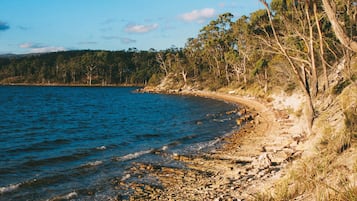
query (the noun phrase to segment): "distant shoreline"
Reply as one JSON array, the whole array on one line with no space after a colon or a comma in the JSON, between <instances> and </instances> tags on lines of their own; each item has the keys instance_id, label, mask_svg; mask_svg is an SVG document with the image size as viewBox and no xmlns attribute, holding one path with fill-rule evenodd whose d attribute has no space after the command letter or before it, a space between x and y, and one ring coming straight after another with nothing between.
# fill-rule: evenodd
<instances>
[{"instance_id":1,"label":"distant shoreline","mask_svg":"<svg viewBox=\"0 0 357 201\"><path fill-rule=\"evenodd\" d=\"M100 84L94 84L90 85L86 84L70 84L52 83L12 83L1 83L0 86L30 86L49 87L143 87L146 85L140 84L108 84L104 85Z\"/></svg>"}]
</instances>

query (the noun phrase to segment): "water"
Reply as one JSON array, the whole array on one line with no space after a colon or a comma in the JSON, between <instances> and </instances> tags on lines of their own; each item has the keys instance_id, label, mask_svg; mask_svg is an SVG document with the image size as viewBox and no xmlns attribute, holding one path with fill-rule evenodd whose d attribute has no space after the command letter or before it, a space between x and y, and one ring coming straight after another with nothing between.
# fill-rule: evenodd
<instances>
[{"instance_id":1,"label":"water","mask_svg":"<svg viewBox=\"0 0 357 201\"><path fill-rule=\"evenodd\" d=\"M0 200L43 200L54 199L101 200L113 197L117 194L112 183L113 179L122 177L132 162L148 162L168 165L171 159L155 155L153 150L161 150L169 154L176 153L185 153L192 154L209 148L216 142L216 138L230 132L235 128L235 116L225 114L237 106L214 100L196 97L184 96L133 93L133 88L44 87L1 86L0 91Z\"/></svg>"}]
</instances>

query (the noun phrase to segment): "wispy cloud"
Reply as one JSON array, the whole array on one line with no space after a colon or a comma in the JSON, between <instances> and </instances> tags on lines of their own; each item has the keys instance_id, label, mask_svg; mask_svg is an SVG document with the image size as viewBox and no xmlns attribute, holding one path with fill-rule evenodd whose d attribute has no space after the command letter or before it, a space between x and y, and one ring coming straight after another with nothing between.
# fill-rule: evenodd
<instances>
[{"instance_id":1,"label":"wispy cloud","mask_svg":"<svg viewBox=\"0 0 357 201\"><path fill-rule=\"evenodd\" d=\"M66 51L67 49L63 47L58 47L50 46L46 46L48 47L35 48L31 49L31 52L35 53L39 53L54 52Z\"/></svg>"},{"instance_id":2,"label":"wispy cloud","mask_svg":"<svg viewBox=\"0 0 357 201\"><path fill-rule=\"evenodd\" d=\"M205 9L198 10L194 10L188 13L185 13L179 16L179 18L187 22L194 22L203 23L208 19L214 17L216 12L215 9L211 8L203 8Z\"/></svg>"},{"instance_id":3,"label":"wispy cloud","mask_svg":"<svg viewBox=\"0 0 357 201\"><path fill-rule=\"evenodd\" d=\"M39 48L44 47L38 44L35 44L27 42L28 43L23 43L18 46L21 48L26 49Z\"/></svg>"},{"instance_id":4,"label":"wispy cloud","mask_svg":"<svg viewBox=\"0 0 357 201\"><path fill-rule=\"evenodd\" d=\"M44 46L39 44L27 43L22 43L24 44L20 44L19 47L25 49L29 49L31 53L42 53L51 52L66 51L67 49L63 47L48 46Z\"/></svg>"},{"instance_id":5,"label":"wispy cloud","mask_svg":"<svg viewBox=\"0 0 357 201\"><path fill-rule=\"evenodd\" d=\"M0 31L5 31L9 29L10 29L10 27L6 22L0 21Z\"/></svg>"},{"instance_id":6,"label":"wispy cloud","mask_svg":"<svg viewBox=\"0 0 357 201\"><path fill-rule=\"evenodd\" d=\"M128 38L120 38L121 42L124 44L129 44L136 43L136 40Z\"/></svg>"},{"instance_id":7,"label":"wispy cloud","mask_svg":"<svg viewBox=\"0 0 357 201\"><path fill-rule=\"evenodd\" d=\"M146 33L154 30L158 28L160 26L157 24L151 24L147 25L127 25L125 29L125 32L130 33Z\"/></svg>"},{"instance_id":8,"label":"wispy cloud","mask_svg":"<svg viewBox=\"0 0 357 201\"><path fill-rule=\"evenodd\" d=\"M90 41L84 41L77 43L80 45L96 45L97 43L98 42Z\"/></svg>"},{"instance_id":9,"label":"wispy cloud","mask_svg":"<svg viewBox=\"0 0 357 201\"><path fill-rule=\"evenodd\" d=\"M103 39L108 40L120 40L121 42L121 43L125 44L129 44L136 43L136 40L129 38L125 37L113 36L102 36Z\"/></svg>"}]
</instances>

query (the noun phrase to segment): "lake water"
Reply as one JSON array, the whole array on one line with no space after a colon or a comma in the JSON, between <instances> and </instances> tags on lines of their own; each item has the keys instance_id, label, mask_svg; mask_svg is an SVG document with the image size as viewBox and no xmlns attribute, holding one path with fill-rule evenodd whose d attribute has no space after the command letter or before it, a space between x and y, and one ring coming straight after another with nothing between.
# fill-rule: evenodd
<instances>
[{"instance_id":1,"label":"lake water","mask_svg":"<svg viewBox=\"0 0 357 201\"><path fill-rule=\"evenodd\" d=\"M37 200L66 199L73 198L77 200L105 200L118 194L112 181L117 178L121 178L133 162L147 162L165 165L172 163L171 158L163 156L175 153L192 154L209 149L215 146L218 138L236 129L234 113L227 116L226 112L236 108L238 106L218 101L199 97L134 93L135 88L57 87L42 87L0 86L0 200ZM160 156L154 154L155 150L161 150L168 153Z\"/></svg>"}]
</instances>

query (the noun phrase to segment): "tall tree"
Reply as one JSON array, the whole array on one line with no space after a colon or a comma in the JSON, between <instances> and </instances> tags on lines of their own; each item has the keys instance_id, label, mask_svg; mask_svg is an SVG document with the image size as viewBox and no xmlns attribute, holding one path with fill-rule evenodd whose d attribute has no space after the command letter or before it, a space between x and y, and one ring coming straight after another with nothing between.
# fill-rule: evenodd
<instances>
[{"instance_id":1,"label":"tall tree","mask_svg":"<svg viewBox=\"0 0 357 201\"><path fill-rule=\"evenodd\" d=\"M343 45L347 48L355 52L357 52L357 41L355 41L350 37L348 35L343 28L339 22L337 16L336 17L336 12L332 5L333 0L322 0L323 6L326 13L332 25L332 27L336 36ZM352 2L354 6L356 6L356 2Z\"/></svg>"},{"instance_id":2,"label":"tall tree","mask_svg":"<svg viewBox=\"0 0 357 201\"><path fill-rule=\"evenodd\" d=\"M282 41L276 30L273 20L273 16L270 10L268 3L264 0L259 1L265 6L269 20L275 42L278 47L277 49L287 60L291 68L295 75L297 81L302 91L305 96L306 102L305 114L307 126L307 133L311 133L314 118L314 114L313 93L312 95L313 90L311 90L309 80L309 75L315 76L307 72L305 66L306 64L302 63L298 65L295 60L300 60L300 58L294 58L289 51L290 51L290 47L285 45ZM308 42L304 40L308 51L313 51L310 46ZM309 36L311 33L309 30ZM313 68L310 69L313 70Z\"/></svg>"}]
</instances>

